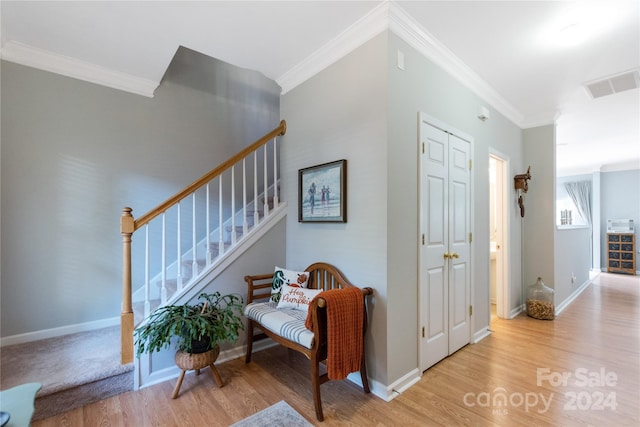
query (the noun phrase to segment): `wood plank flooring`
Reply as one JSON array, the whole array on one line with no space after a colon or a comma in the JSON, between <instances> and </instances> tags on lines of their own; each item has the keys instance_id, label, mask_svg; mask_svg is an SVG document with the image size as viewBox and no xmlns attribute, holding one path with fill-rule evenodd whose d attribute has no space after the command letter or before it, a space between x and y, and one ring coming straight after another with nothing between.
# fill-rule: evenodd
<instances>
[{"instance_id":1,"label":"wood plank flooring","mask_svg":"<svg viewBox=\"0 0 640 427\"><path fill-rule=\"evenodd\" d=\"M325 421L319 424L315 418L308 376L308 362L304 358L277 347L255 354L252 363L246 365L241 358L217 366L226 384L221 390L215 386L209 371L205 369L200 376L186 375L179 398L171 400L173 381L117 396L44 420L34 422L32 427L67 426L75 427L112 426L227 426L284 399L313 424L327 426L517 426L521 425L576 426L640 426L640 276L602 274L562 313L553 321L536 320L523 315L511 320L492 321L492 335L477 344L469 345L426 371L418 383L390 402L385 402L373 395L366 395L356 386L346 381L327 383L321 387Z\"/></svg>"}]
</instances>

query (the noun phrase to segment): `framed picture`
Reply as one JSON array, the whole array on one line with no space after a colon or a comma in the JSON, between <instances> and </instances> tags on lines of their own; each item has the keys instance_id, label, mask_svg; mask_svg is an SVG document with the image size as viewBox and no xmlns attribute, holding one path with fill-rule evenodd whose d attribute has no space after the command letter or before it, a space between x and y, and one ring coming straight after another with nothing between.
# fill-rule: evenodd
<instances>
[{"instance_id":1,"label":"framed picture","mask_svg":"<svg viewBox=\"0 0 640 427\"><path fill-rule=\"evenodd\" d=\"M332 162L306 168L299 170L298 183L299 191L298 222L347 222L347 214L346 167L347 163L345 159Z\"/></svg>"}]
</instances>

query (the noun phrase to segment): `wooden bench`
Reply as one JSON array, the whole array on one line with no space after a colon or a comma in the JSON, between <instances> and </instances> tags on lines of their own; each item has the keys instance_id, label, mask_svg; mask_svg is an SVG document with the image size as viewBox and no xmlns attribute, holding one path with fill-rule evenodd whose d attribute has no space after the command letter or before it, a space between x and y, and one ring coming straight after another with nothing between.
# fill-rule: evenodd
<instances>
[{"instance_id":1,"label":"wooden bench","mask_svg":"<svg viewBox=\"0 0 640 427\"><path fill-rule=\"evenodd\" d=\"M320 363L325 362L328 354L327 333L326 301L319 295L312 303L309 308L313 321L313 330L304 329L304 320L292 319L292 323L301 322L301 325L296 324L297 330L296 337L298 342L284 337L277 332L261 324L251 312L261 308L275 310L275 303L266 302L270 298L273 279L273 273L244 277L248 285L247 304L245 311L248 322L246 363L251 362L252 347L254 340L261 339L267 337L288 348L304 354L311 362L311 382L316 416L319 421L323 421L323 416L320 393L320 385L330 380L327 374L320 374ZM335 266L325 263L314 263L305 269L310 275L307 288L327 290L354 287ZM363 352L360 369L360 374L364 392L370 393L366 370L366 366L364 354L364 336L367 326L366 303L363 315L364 320L362 328ZM362 289L363 298L373 294L373 289L366 287ZM254 329L259 329L262 333L254 335ZM271 303L271 307L265 306Z\"/></svg>"}]
</instances>

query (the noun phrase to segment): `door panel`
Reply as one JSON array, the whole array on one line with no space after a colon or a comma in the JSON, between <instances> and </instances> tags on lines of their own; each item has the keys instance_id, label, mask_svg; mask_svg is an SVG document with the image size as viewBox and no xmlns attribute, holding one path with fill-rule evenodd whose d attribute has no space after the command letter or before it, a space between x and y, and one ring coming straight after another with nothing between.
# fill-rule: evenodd
<instances>
[{"instance_id":1,"label":"door panel","mask_svg":"<svg viewBox=\"0 0 640 427\"><path fill-rule=\"evenodd\" d=\"M421 156L420 192L421 202L420 220L423 237L420 254L420 316L423 329L420 350L421 369L425 370L469 342L470 334L469 310L470 290L469 258L470 254L468 239L470 228L470 175L469 171L470 143L421 121L420 131L421 147L424 151ZM457 258L447 256L456 252Z\"/></svg>"},{"instance_id":2,"label":"door panel","mask_svg":"<svg viewBox=\"0 0 640 427\"><path fill-rule=\"evenodd\" d=\"M449 210L449 249L451 253L457 255L450 259L450 268L451 272L449 280L450 295L449 302L450 318L449 329L449 355L469 343L471 330L469 310L470 302L470 271L469 267L470 251L469 235L470 231L470 172L469 168L470 152L470 144L454 135L449 135L450 158L455 160L451 162L449 170L450 199Z\"/></svg>"},{"instance_id":3,"label":"door panel","mask_svg":"<svg viewBox=\"0 0 640 427\"><path fill-rule=\"evenodd\" d=\"M419 274L420 286L420 294L427 303L421 304L421 322L425 332L422 337L421 366L429 367L448 355L448 272L443 254L447 251L448 235L446 224L448 220L448 184L445 165L448 161L448 136L440 130L426 125L426 131L422 134L425 153L421 157L421 200L430 207L421 211L421 225L424 241L421 247L420 260L421 269Z\"/></svg>"},{"instance_id":4,"label":"door panel","mask_svg":"<svg viewBox=\"0 0 640 427\"><path fill-rule=\"evenodd\" d=\"M423 340L429 348L429 352L423 354L422 366L431 366L448 355L448 322L446 310L436 308L439 307L445 307L448 296L448 290L444 279L446 275L442 268L435 268L428 271L426 276L427 280L422 285L426 287L421 294L427 295L430 301L439 302L432 305L436 309L426 310L423 314L427 319L423 319L424 331L424 336Z\"/></svg>"}]
</instances>

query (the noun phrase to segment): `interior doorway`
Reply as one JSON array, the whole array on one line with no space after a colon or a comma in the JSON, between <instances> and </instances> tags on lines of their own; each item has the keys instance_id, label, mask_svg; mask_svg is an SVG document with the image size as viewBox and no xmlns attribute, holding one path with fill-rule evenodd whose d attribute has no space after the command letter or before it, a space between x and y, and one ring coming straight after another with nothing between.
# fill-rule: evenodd
<instances>
[{"instance_id":1,"label":"interior doorway","mask_svg":"<svg viewBox=\"0 0 640 427\"><path fill-rule=\"evenodd\" d=\"M498 153L492 152L489 157L490 219L490 302L491 321L495 318L510 318L510 298L508 274L509 268L508 256L509 224L508 205L507 201L509 184L508 175L508 160Z\"/></svg>"},{"instance_id":2,"label":"interior doorway","mask_svg":"<svg viewBox=\"0 0 640 427\"><path fill-rule=\"evenodd\" d=\"M419 343L419 361L422 372L469 343L472 335L471 320L472 282L471 267L472 203L472 158L473 138L434 118L421 112L419 130L419 150L420 163L419 200L421 240L419 254L419 273L418 304L420 324Z\"/></svg>"}]
</instances>

